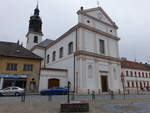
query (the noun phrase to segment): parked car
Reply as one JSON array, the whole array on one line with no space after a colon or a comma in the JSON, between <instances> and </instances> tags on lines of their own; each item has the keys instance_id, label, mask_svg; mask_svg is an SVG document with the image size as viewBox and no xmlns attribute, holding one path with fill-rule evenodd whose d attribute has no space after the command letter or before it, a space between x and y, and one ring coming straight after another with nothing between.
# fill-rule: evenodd
<instances>
[{"instance_id":1,"label":"parked car","mask_svg":"<svg viewBox=\"0 0 150 113\"><path fill-rule=\"evenodd\" d=\"M67 95L68 93L68 88L58 87L52 87L54 88L47 89L40 91L40 94L43 95Z\"/></svg>"},{"instance_id":2,"label":"parked car","mask_svg":"<svg viewBox=\"0 0 150 113\"><path fill-rule=\"evenodd\" d=\"M0 90L0 96L7 96L5 95L9 96L7 95L12 96L19 96L23 94L24 93L24 89L21 89L23 88L12 86L14 87L8 87Z\"/></svg>"}]
</instances>

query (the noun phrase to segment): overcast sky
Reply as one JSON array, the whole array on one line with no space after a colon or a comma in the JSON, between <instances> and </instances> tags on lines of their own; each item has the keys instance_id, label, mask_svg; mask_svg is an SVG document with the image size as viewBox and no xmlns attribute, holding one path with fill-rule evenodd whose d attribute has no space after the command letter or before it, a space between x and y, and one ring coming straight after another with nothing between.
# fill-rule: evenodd
<instances>
[{"instance_id":1,"label":"overcast sky","mask_svg":"<svg viewBox=\"0 0 150 113\"><path fill-rule=\"evenodd\" d=\"M149 8L150 0L99 0L101 6L112 19L119 27L118 32L118 36L122 39L119 41L120 47L120 57L126 57L133 61L136 58L138 62L142 61L150 63L150 43L149 45L150 39L150 13L149 15L150 7ZM42 18L43 23L43 27L44 39L47 38L56 39L70 28L76 24L77 24L77 16L76 12L79 10L80 6L84 6L84 8L90 8L97 7L97 3L96 0L39 0L40 15ZM29 18L33 13L34 8L35 10L36 4L36 0L0 0L0 41L10 41L17 42L17 40L23 41L25 43L26 39L25 36L28 30L28 24Z\"/></svg>"}]
</instances>

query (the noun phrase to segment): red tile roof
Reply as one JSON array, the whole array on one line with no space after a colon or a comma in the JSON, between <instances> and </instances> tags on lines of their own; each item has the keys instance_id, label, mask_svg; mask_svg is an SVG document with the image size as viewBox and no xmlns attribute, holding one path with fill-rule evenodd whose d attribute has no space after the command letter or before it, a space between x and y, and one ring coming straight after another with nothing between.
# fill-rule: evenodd
<instances>
[{"instance_id":1,"label":"red tile roof","mask_svg":"<svg viewBox=\"0 0 150 113\"><path fill-rule=\"evenodd\" d=\"M150 66L146 64L143 64L131 61L126 60L122 60L121 63L121 68L135 69L142 70L150 71Z\"/></svg>"}]
</instances>

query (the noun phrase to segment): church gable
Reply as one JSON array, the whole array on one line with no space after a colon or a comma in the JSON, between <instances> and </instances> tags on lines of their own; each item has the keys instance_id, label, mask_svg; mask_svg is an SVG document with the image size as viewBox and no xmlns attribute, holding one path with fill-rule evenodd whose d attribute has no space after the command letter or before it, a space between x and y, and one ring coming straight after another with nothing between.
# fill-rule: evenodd
<instances>
[{"instance_id":1,"label":"church gable","mask_svg":"<svg viewBox=\"0 0 150 113\"><path fill-rule=\"evenodd\" d=\"M113 26L117 26L115 24L111 19L102 8L98 7L99 8L94 8L90 9L80 10L78 13L84 14L91 17L92 18L96 19L103 22Z\"/></svg>"}]
</instances>

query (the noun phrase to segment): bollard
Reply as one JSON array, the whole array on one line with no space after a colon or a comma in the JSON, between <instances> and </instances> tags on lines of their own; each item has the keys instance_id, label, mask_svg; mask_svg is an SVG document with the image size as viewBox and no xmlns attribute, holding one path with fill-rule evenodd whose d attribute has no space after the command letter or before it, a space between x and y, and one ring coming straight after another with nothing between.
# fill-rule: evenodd
<instances>
[{"instance_id":1,"label":"bollard","mask_svg":"<svg viewBox=\"0 0 150 113\"><path fill-rule=\"evenodd\" d=\"M48 95L48 101L51 101L52 99L52 95Z\"/></svg>"},{"instance_id":2,"label":"bollard","mask_svg":"<svg viewBox=\"0 0 150 113\"><path fill-rule=\"evenodd\" d=\"M25 102L25 99L26 95L24 91L21 95L21 102Z\"/></svg>"},{"instance_id":3,"label":"bollard","mask_svg":"<svg viewBox=\"0 0 150 113\"><path fill-rule=\"evenodd\" d=\"M92 100L95 100L95 91L92 91Z\"/></svg>"},{"instance_id":4,"label":"bollard","mask_svg":"<svg viewBox=\"0 0 150 113\"><path fill-rule=\"evenodd\" d=\"M90 93L90 89L88 89L88 96Z\"/></svg>"},{"instance_id":5,"label":"bollard","mask_svg":"<svg viewBox=\"0 0 150 113\"><path fill-rule=\"evenodd\" d=\"M114 98L114 92L112 91L110 91L111 100L115 99Z\"/></svg>"},{"instance_id":6,"label":"bollard","mask_svg":"<svg viewBox=\"0 0 150 113\"><path fill-rule=\"evenodd\" d=\"M99 88L98 90L98 94L101 94L101 90Z\"/></svg>"}]
</instances>

